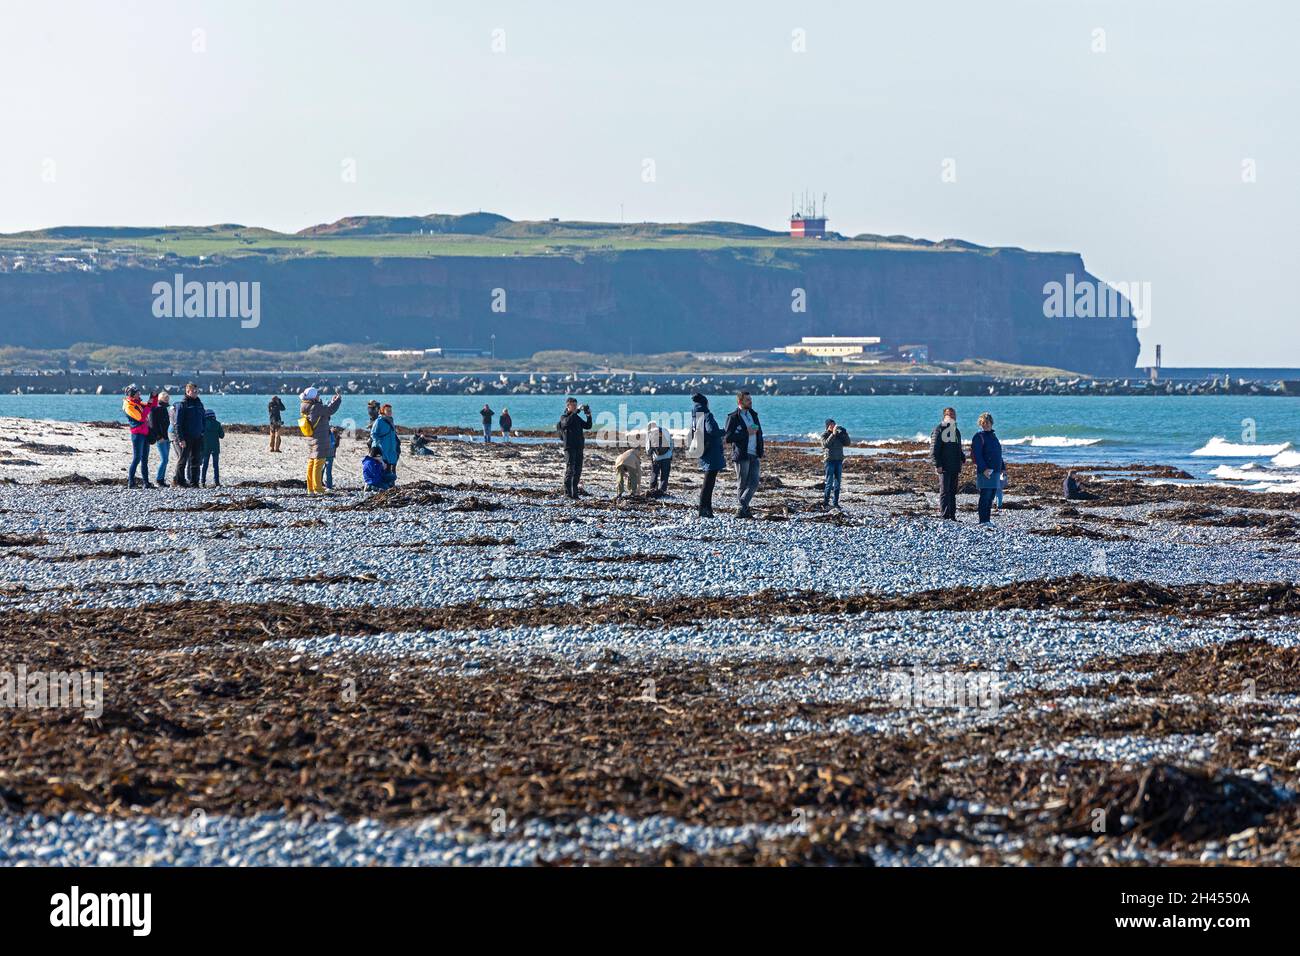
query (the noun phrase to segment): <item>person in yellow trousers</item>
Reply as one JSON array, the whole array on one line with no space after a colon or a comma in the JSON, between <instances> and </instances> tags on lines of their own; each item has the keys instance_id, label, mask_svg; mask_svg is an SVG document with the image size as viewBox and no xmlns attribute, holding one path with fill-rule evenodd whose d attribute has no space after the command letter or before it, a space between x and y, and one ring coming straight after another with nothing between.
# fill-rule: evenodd
<instances>
[{"instance_id":1,"label":"person in yellow trousers","mask_svg":"<svg viewBox=\"0 0 1300 956\"><path fill-rule=\"evenodd\" d=\"M325 491L324 476L325 463L332 451L333 438L330 428L330 418L341 407L342 395L335 395L329 403L323 402L317 388L309 387L300 394L301 403L300 430L309 440L309 456L307 472L307 489L309 493L321 493Z\"/></svg>"}]
</instances>

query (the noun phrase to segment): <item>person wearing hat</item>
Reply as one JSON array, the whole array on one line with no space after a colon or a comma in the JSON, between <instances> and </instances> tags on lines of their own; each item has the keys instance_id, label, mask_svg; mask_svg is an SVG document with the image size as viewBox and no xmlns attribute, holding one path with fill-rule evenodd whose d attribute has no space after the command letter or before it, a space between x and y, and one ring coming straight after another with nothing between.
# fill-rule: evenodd
<instances>
[{"instance_id":1,"label":"person wearing hat","mask_svg":"<svg viewBox=\"0 0 1300 956\"><path fill-rule=\"evenodd\" d=\"M579 484L582 470L585 445L585 431L592 429L594 425L589 405L579 406L576 398L570 397L566 399L565 410L557 424L557 430L563 443L566 463L564 483L564 495L576 500L579 496ZM485 425L485 433L490 437L490 429Z\"/></svg>"},{"instance_id":2,"label":"person wearing hat","mask_svg":"<svg viewBox=\"0 0 1300 956\"><path fill-rule=\"evenodd\" d=\"M330 428L330 418L341 407L342 395L337 393L329 403L322 402L318 388L309 387L300 394L301 406L300 428L309 439L309 453L307 473L307 491L313 494L325 492L324 473L325 464L333 449L333 438Z\"/></svg>"},{"instance_id":3,"label":"person wearing hat","mask_svg":"<svg viewBox=\"0 0 1300 956\"><path fill-rule=\"evenodd\" d=\"M126 390L123 405L123 411L129 426L133 455L128 474L128 488L138 488L136 476L139 467L144 488L154 487L148 480L148 459L152 412L157 405L157 394L152 394L147 404L141 401L139 388L131 384Z\"/></svg>"},{"instance_id":4,"label":"person wearing hat","mask_svg":"<svg viewBox=\"0 0 1300 956\"><path fill-rule=\"evenodd\" d=\"M368 421L368 430L367 445L368 449L374 447L373 443L369 437L369 433L373 432L376 421L380 415L381 403L376 400L371 400L367 402Z\"/></svg>"},{"instance_id":5,"label":"person wearing hat","mask_svg":"<svg viewBox=\"0 0 1300 956\"><path fill-rule=\"evenodd\" d=\"M838 424L832 419L828 418L825 422L825 430L820 438L823 450L824 472L824 484L823 509L833 507L839 511L839 505L844 455L844 449L850 440L846 429Z\"/></svg>"},{"instance_id":6,"label":"person wearing hat","mask_svg":"<svg viewBox=\"0 0 1300 956\"><path fill-rule=\"evenodd\" d=\"M199 487L206 418L204 406L198 392L198 385L192 382L185 385L185 398L176 406L172 436L172 440L176 442L179 450L173 481L178 487Z\"/></svg>"},{"instance_id":7,"label":"person wearing hat","mask_svg":"<svg viewBox=\"0 0 1300 956\"><path fill-rule=\"evenodd\" d=\"M225 436L224 427L217 419L215 411L207 409L205 417L204 448L200 479L202 485L206 487L209 462L212 468L214 487L221 487L219 471L220 443Z\"/></svg>"}]
</instances>

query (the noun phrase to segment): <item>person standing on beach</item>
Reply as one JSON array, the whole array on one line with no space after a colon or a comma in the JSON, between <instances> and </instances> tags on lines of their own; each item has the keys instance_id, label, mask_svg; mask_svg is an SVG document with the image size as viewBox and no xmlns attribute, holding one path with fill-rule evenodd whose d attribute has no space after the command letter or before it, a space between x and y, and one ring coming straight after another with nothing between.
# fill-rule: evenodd
<instances>
[{"instance_id":1,"label":"person standing on beach","mask_svg":"<svg viewBox=\"0 0 1300 956\"><path fill-rule=\"evenodd\" d=\"M738 481L738 508L737 517L745 518L753 517L749 506L758 487L760 476L760 462L764 452L762 428L757 414L752 408L752 399L748 391L742 391L737 396L737 407L726 419L724 443L732 446L732 458Z\"/></svg>"},{"instance_id":2,"label":"person standing on beach","mask_svg":"<svg viewBox=\"0 0 1300 956\"><path fill-rule=\"evenodd\" d=\"M212 469L214 487L221 487L219 471L220 450L220 442L225 436L224 428L217 418L215 411L208 409L205 413L205 427L203 445L203 458L200 475L200 484L206 488L209 463Z\"/></svg>"},{"instance_id":3,"label":"person standing on beach","mask_svg":"<svg viewBox=\"0 0 1300 956\"><path fill-rule=\"evenodd\" d=\"M157 404L151 413L151 428L150 441L157 445L159 452L160 460L155 477L155 483L160 487L167 487L165 477L168 464L171 444L169 437L171 426L169 401L170 397L169 392L164 389L157 394Z\"/></svg>"},{"instance_id":4,"label":"person standing on beach","mask_svg":"<svg viewBox=\"0 0 1300 956\"><path fill-rule=\"evenodd\" d=\"M502 436L504 442L509 443L513 423L508 408L503 408L502 412L499 418L499 423Z\"/></svg>"},{"instance_id":5,"label":"person standing on beach","mask_svg":"<svg viewBox=\"0 0 1300 956\"><path fill-rule=\"evenodd\" d=\"M961 434L956 424L957 416L954 407L944 408L942 422L934 428L931 437L931 456L933 465L940 479L940 518L956 521L956 497L960 470L966 459L962 444Z\"/></svg>"},{"instance_id":6,"label":"person standing on beach","mask_svg":"<svg viewBox=\"0 0 1300 956\"><path fill-rule=\"evenodd\" d=\"M205 408L199 396L197 383L186 383L184 391L184 398L175 411L172 439L177 445L179 455L172 482L179 487L199 487L206 421Z\"/></svg>"},{"instance_id":7,"label":"person standing on beach","mask_svg":"<svg viewBox=\"0 0 1300 956\"><path fill-rule=\"evenodd\" d=\"M718 472L725 466L723 451L722 432L709 408L707 398L701 393L692 394L693 405L691 434L688 444L688 457L699 457L704 476L699 501L699 518L713 518L712 497Z\"/></svg>"},{"instance_id":8,"label":"person standing on beach","mask_svg":"<svg viewBox=\"0 0 1300 956\"><path fill-rule=\"evenodd\" d=\"M490 443L492 440L491 436L494 412L486 402L480 412L485 443Z\"/></svg>"},{"instance_id":9,"label":"person standing on beach","mask_svg":"<svg viewBox=\"0 0 1300 956\"><path fill-rule=\"evenodd\" d=\"M576 398L570 397L566 399L565 409L556 426L564 447L566 462L564 485L564 494L576 501L579 496L579 485L583 463L583 455L585 447L585 431L592 429L594 425L589 405L583 404L580 409Z\"/></svg>"},{"instance_id":10,"label":"person standing on beach","mask_svg":"<svg viewBox=\"0 0 1300 956\"><path fill-rule=\"evenodd\" d=\"M993 416L987 412L980 414L978 421L981 430L972 438L971 453L975 463L977 486L979 490L978 512L980 525L991 525L991 508L1005 469L1000 442L993 430Z\"/></svg>"},{"instance_id":11,"label":"person standing on beach","mask_svg":"<svg viewBox=\"0 0 1300 956\"><path fill-rule=\"evenodd\" d=\"M832 418L825 421L825 430L820 438L823 449L824 473L824 486L823 509L831 507L833 498L833 507L839 511L840 496L845 445L849 444L850 439L845 428L838 425Z\"/></svg>"},{"instance_id":12,"label":"person standing on beach","mask_svg":"<svg viewBox=\"0 0 1300 956\"><path fill-rule=\"evenodd\" d=\"M374 447L370 441L369 436L380 413L381 403L376 400L369 400L367 404L368 421L367 428L367 445L368 449Z\"/></svg>"},{"instance_id":13,"label":"person standing on beach","mask_svg":"<svg viewBox=\"0 0 1300 956\"><path fill-rule=\"evenodd\" d=\"M135 384L127 387L123 405L123 411L129 426L132 448L132 459L128 474L128 488L138 488L136 476L139 467L144 488L155 487L148 481L148 469L149 441L152 413L157 405L157 394L151 395L148 403L141 403L140 390Z\"/></svg>"},{"instance_id":14,"label":"person standing on beach","mask_svg":"<svg viewBox=\"0 0 1300 956\"><path fill-rule=\"evenodd\" d=\"M673 454L672 438L658 422L652 420L647 427L645 442L645 448L651 460L652 472L648 494L653 497L661 497L666 495Z\"/></svg>"},{"instance_id":15,"label":"person standing on beach","mask_svg":"<svg viewBox=\"0 0 1300 956\"><path fill-rule=\"evenodd\" d=\"M333 482L333 467L336 455L341 443L343 427L332 426L330 430L331 436L331 443L328 457L326 459L323 475L325 488L332 491L334 487Z\"/></svg>"},{"instance_id":16,"label":"person standing on beach","mask_svg":"<svg viewBox=\"0 0 1300 956\"><path fill-rule=\"evenodd\" d=\"M380 413L373 424L370 439L371 446L379 448L386 467L395 483L397 463L400 457L400 439L393 420L392 404L383 404L380 409Z\"/></svg>"},{"instance_id":17,"label":"person standing on beach","mask_svg":"<svg viewBox=\"0 0 1300 956\"><path fill-rule=\"evenodd\" d=\"M301 393L300 430L309 440L309 455L307 471L307 491L313 495L326 491L323 478L325 464L333 445L333 438L330 428L330 418L341 407L342 395L337 393L328 404L321 401L319 389L310 386Z\"/></svg>"},{"instance_id":18,"label":"person standing on beach","mask_svg":"<svg viewBox=\"0 0 1300 956\"><path fill-rule=\"evenodd\" d=\"M282 413L286 407L279 396L275 394L268 404L269 426L269 451L273 453L281 452Z\"/></svg>"}]
</instances>

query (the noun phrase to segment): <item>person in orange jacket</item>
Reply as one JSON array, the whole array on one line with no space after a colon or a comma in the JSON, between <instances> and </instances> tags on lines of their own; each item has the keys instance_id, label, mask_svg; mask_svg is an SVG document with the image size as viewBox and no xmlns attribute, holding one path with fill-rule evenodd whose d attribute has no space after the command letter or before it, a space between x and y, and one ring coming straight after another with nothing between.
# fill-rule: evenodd
<instances>
[{"instance_id":1,"label":"person in orange jacket","mask_svg":"<svg viewBox=\"0 0 1300 956\"><path fill-rule=\"evenodd\" d=\"M145 488L155 487L148 480L149 439L151 428L151 415L158 402L157 393L151 393L148 403L142 403L140 396L140 389L134 384L127 388L123 404L123 410L130 428L133 456L128 475L128 488L138 488L136 476L137 467L141 472L141 479Z\"/></svg>"}]
</instances>

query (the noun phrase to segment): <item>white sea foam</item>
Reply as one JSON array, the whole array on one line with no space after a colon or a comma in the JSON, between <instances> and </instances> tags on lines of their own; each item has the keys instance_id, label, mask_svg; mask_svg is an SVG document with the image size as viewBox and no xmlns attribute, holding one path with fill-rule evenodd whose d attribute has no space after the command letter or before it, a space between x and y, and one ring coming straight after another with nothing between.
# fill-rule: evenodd
<instances>
[{"instance_id":1,"label":"white sea foam","mask_svg":"<svg viewBox=\"0 0 1300 956\"><path fill-rule=\"evenodd\" d=\"M1277 468L1300 468L1300 451L1292 450L1288 450L1275 455L1271 460L1271 465Z\"/></svg>"},{"instance_id":2,"label":"white sea foam","mask_svg":"<svg viewBox=\"0 0 1300 956\"><path fill-rule=\"evenodd\" d=\"M1272 482L1295 482L1300 479L1300 475L1289 472L1275 472L1265 468L1254 462L1250 462L1241 466L1227 465L1219 465L1210 470L1210 474L1217 478L1233 481Z\"/></svg>"},{"instance_id":3,"label":"white sea foam","mask_svg":"<svg viewBox=\"0 0 1300 956\"><path fill-rule=\"evenodd\" d=\"M1290 441L1277 444L1237 443L1229 442L1221 436L1215 436L1203 447L1192 452L1192 456L1209 457L1235 457L1258 458L1278 456L1292 448Z\"/></svg>"}]
</instances>

